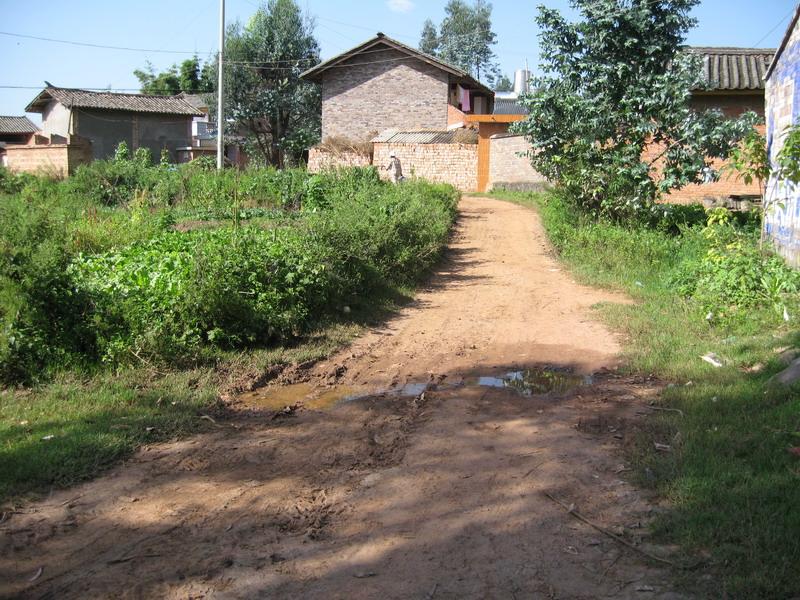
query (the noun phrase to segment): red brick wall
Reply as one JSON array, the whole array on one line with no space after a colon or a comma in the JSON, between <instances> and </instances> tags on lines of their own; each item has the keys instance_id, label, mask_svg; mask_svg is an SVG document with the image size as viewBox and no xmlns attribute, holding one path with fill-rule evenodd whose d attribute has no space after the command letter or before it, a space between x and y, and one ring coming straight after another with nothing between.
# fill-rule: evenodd
<instances>
[{"instance_id":1,"label":"red brick wall","mask_svg":"<svg viewBox=\"0 0 800 600\"><path fill-rule=\"evenodd\" d=\"M761 191L757 182L747 185L733 173L724 169L725 161L714 161L713 166L718 170L722 169L720 180L714 183L690 185L664 196L663 201L676 204L707 203L722 200L732 195L760 195ZM753 111L763 118L764 114L764 93L749 94L718 94L708 93L692 95L691 106L697 110L720 109L727 116L734 118L748 111ZM644 152L644 159L649 162L663 151L663 146L651 146ZM763 134L765 130L764 125L760 125L756 128Z\"/></svg>"},{"instance_id":2,"label":"red brick wall","mask_svg":"<svg viewBox=\"0 0 800 600\"><path fill-rule=\"evenodd\" d=\"M73 172L78 165L87 163L92 161L91 146L87 144L52 144L48 145L19 145L7 146L6 151L7 168L19 172L40 173L63 176Z\"/></svg>"},{"instance_id":3,"label":"red brick wall","mask_svg":"<svg viewBox=\"0 0 800 600\"><path fill-rule=\"evenodd\" d=\"M697 110L720 109L727 117L736 117L748 111L753 111L763 118L765 113L765 102L763 91L755 94L748 93L742 94L736 94L728 93L724 94L716 93L694 93L690 102L691 107Z\"/></svg>"}]
</instances>

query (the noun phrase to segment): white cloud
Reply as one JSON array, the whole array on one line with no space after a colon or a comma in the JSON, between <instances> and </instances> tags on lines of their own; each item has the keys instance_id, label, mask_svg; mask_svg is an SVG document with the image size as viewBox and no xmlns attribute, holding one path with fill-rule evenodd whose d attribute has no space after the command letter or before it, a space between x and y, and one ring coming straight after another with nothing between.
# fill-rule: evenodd
<instances>
[{"instance_id":1,"label":"white cloud","mask_svg":"<svg viewBox=\"0 0 800 600\"><path fill-rule=\"evenodd\" d=\"M388 0L386 4L392 12L403 13L409 12L415 8L415 4L410 0Z\"/></svg>"}]
</instances>

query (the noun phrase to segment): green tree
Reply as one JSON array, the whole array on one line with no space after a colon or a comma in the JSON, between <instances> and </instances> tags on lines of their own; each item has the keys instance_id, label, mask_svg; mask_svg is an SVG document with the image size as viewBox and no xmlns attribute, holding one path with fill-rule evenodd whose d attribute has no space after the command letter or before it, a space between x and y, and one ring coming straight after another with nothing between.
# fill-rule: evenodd
<instances>
[{"instance_id":1,"label":"green tree","mask_svg":"<svg viewBox=\"0 0 800 600\"><path fill-rule=\"evenodd\" d=\"M513 91L513 83L511 79L504 74L501 74L497 79L495 83L495 91L500 92L509 92Z\"/></svg>"},{"instance_id":2,"label":"green tree","mask_svg":"<svg viewBox=\"0 0 800 600\"><path fill-rule=\"evenodd\" d=\"M431 55L435 55L439 46L439 41L436 27L431 19L427 19L424 23L419 45L419 49L423 52Z\"/></svg>"},{"instance_id":3,"label":"green tree","mask_svg":"<svg viewBox=\"0 0 800 600\"><path fill-rule=\"evenodd\" d=\"M439 28L438 37L434 24L429 20L424 23L420 45L420 49L469 72L477 79L484 80L491 85L499 72L495 55L492 48L496 43L496 35L492 30L491 20L492 4L484 0L474 0L471 5L463 0L449 0L445 8L445 16Z\"/></svg>"},{"instance_id":4,"label":"green tree","mask_svg":"<svg viewBox=\"0 0 800 600\"><path fill-rule=\"evenodd\" d=\"M622 217L637 214L643 208L649 208L660 192L719 178L713 167L712 158L727 158L757 120L751 112L737 119L726 119L720 111L694 111L689 104L691 88L704 85L698 57L682 50L686 32L696 23L688 14L700 0L571 0L571 4L583 18L575 23L568 23L558 12L541 6L536 20L541 29L542 77L535 82L536 92L522 98L530 115L514 128L526 135L533 147L531 158L534 167L550 179L562 183L585 208ZM642 157L650 143L661 149L650 160Z\"/></svg>"},{"instance_id":5,"label":"green tree","mask_svg":"<svg viewBox=\"0 0 800 600\"><path fill-rule=\"evenodd\" d=\"M145 70L135 70L134 74L140 82L141 93L157 95L174 95L181 92L192 93L199 93L212 92L214 88L214 78L209 76L208 63L203 67L199 58L195 56L184 61L179 65L174 64L163 72L156 72L154 66L147 60Z\"/></svg>"},{"instance_id":6,"label":"green tree","mask_svg":"<svg viewBox=\"0 0 800 600\"><path fill-rule=\"evenodd\" d=\"M226 44L226 60L231 61L225 66L226 118L246 134L250 157L259 156L264 163L280 167L287 162L296 163L305 149L319 141L320 131L321 94L318 86L301 80L300 73L319 63L319 46L313 34L314 20L303 15L295 0L270 0L257 10L245 26L237 23L229 27Z\"/></svg>"}]
</instances>

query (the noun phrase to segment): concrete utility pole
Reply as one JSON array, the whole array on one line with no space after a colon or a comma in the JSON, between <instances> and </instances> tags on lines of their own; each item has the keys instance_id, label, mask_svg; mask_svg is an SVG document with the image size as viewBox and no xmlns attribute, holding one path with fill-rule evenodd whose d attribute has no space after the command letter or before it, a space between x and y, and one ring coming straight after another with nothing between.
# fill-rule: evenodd
<instances>
[{"instance_id":1,"label":"concrete utility pole","mask_svg":"<svg viewBox=\"0 0 800 600\"><path fill-rule=\"evenodd\" d=\"M223 94L223 55L225 36L225 0L220 0L219 46L218 61L217 121L217 169L220 170L224 167L224 117Z\"/></svg>"}]
</instances>

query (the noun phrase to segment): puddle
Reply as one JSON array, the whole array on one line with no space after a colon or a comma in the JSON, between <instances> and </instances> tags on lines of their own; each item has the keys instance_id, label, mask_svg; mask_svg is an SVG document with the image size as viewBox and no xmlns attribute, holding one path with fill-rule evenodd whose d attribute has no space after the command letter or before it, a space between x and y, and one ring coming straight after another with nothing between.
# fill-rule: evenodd
<instances>
[{"instance_id":1,"label":"puddle","mask_svg":"<svg viewBox=\"0 0 800 600\"><path fill-rule=\"evenodd\" d=\"M238 398L246 407L277 411L285 407L299 403L308 408L317 409L323 409L328 408L340 402L353 400L370 394L363 389L347 386L339 386L328 389L319 389L308 383L299 383L283 386L269 387L242 394Z\"/></svg>"},{"instance_id":2,"label":"puddle","mask_svg":"<svg viewBox=\"0 0 800 600\"><path fill-rule=\"evenodd\" d=\"M466 379L464 384L500 388L511 388L524 396L529 396L551 394L562 394L583 385L591 385L592 377L573 373L569 371L547 368L536 368L509 372L502 376L482 376Z\"/></svg>"},{"instance_id":3,"label":"puddle","mask_svg":"<svg viewBox=\"0 0 800 600\"><path fill-rule=\"evenodd\" d=\"M376 388L348 386L337 386L330 388L319 388L307 383L301 383L283 386L268 387L239 395L239 400L246 407L274 411L299 403L308 408L320 410L330 408L339 403L354 401L372 396L415 397L426 391L434 389L440 390L453 389L465 386L476 386L498 388L509 388L526 397L550 394L560 395L583 385L589 385L593 382L591 377L553 368L536 368L509 372L501 376L481 376L464 379L462 383L445 385L428 382L409 382L401 386L388 388Z\"/></svg>"}]
</instances>

